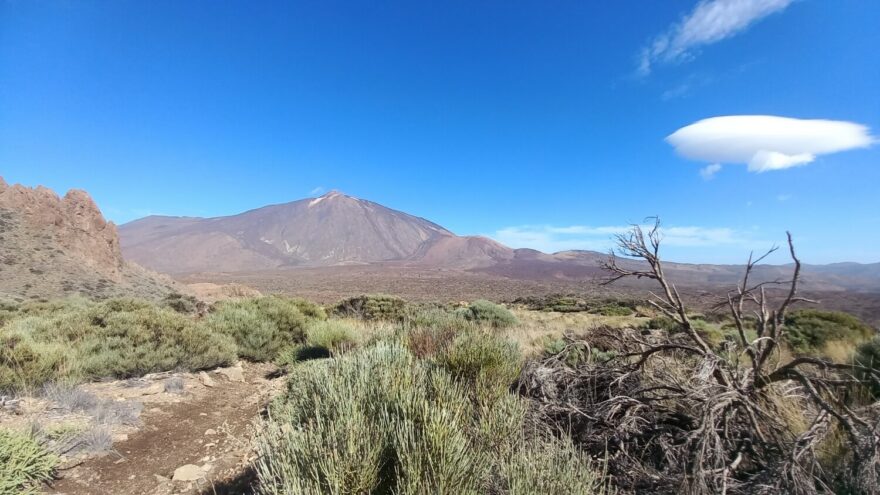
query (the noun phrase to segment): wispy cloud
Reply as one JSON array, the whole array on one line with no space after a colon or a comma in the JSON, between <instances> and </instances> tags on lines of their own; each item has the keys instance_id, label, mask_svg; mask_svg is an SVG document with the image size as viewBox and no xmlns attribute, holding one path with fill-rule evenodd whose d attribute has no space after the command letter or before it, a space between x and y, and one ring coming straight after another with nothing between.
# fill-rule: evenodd
<instances>
[{"instance_id":1,"label":"wispy cloud","mask_svg":"<svg viewBox=\"0 0 880 495\"><path fill-rule=\"evenodd\" d=\"M786 194L780 194L776 197L779 202L783 202L787 201L793 197L791 194Z\"/></svg>"},{"instance_id":2,"label":"wispy cloud","mask_svg":"<svg viewBox=\"0 0 880 495\"><path fill-rule=\"evenodd\" d=\"M528 225L503 228L487 236L514 248L530 248L549 253L568 250L584 250L607 251L614 245L613 236L628 231L631 226L601 226L597 227L577 225L571 226L543 226ZM753 237L748 233L729 228L712 228L691 226L673 227L662 228L663 243L667 246L682 247L707 247L748 244Z\"/></svg>"},{"instance_id":3,"label":"wispy cloud","mask_svg":"<svg viewBox=\"0 0 880 495\"><path fill-rule=\"evenodd\" d=\"M713 179L715 175L720 171L722 167L721 164L715 163L707 166L699 170L700 176L705 180L709 180Z\"/></svg>"},{"instance_id":4,"label":"wispy cloud","mask_svg":"<svg viewBox=\"0 0 880 495\"><path fill-rule=\"evenodd\" d=\"M318 195L324 192L325 188L322 186L318 186L309 191L309 195L314 196L314 195Z\"/></svg>"},{"instance_id":5,"label":"wispy cloud","mask_svg":"<svg viewBox=\"0 0 880 495\"><path fill-rule=\"evenodd\" d=\"M649 75L656 64L682 62L694 58L699 48L728 38L744 31L757 21L774 13L781 12L795 0L701 0L694 9L643 48L639 56L638 73L643 76Z\"/></svg>"},{"instance_id":6,"label":"wispy cloud","mask_svg":"<svg viewBox=\"0 0 880 495\"><path fill-rule=\"evenodd\" d=\"M751 172L763 172L805 165L815 160L817 156L858 148L866 148L877 142L866 126L846 121L809 120L772 116L750 115L738 115L705 119L677 130L666 139L680 155L694 160L717 164L746 164ZM711 173L719 171L720 166Z\"/></svg>"}]
</instances>

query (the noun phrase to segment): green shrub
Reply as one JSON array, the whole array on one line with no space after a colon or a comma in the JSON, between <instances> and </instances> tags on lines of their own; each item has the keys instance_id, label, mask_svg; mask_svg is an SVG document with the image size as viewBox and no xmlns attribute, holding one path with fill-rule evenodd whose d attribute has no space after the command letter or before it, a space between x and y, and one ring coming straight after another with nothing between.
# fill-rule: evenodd
<instances>
[{"instance_id":1,"label":"green shrub","mask_svg":"<svg viewBox=\"0 0 880 495\"><path fill-rule=\"evenodd\" d=\"M108 311L91 320L94 324L88 329L94 334L70 336L77 340L79 364L87 378L140 376L147 373L181 368L192 370L197 370L228 364L234 361L236 349L232 341L222 335L214 334L188 317L167 309L148 306L128 311Z\"/></svg>"},{"instance_id":2,"label":"green shrub","mask_svg":"<svg viewBox=\"0 0 880 495\"><path fill-rule=\"evenodd\" d=\"M681 325L670 317L666 316L659 316L650 319L645 325L646 329L662 330L671 333L675 333L681 330Z\"/></svg>"},{"instance_id":3,"label":"green shrub","mask_svg":"<svg viewBox=\"0 0 880 495\"><path fill-rule=\"evenodd\" d=\"M169 294L162 300L161 304L179 313L186 314L194 314L198 312L200 308L205 305L196 298L190 295L186 295L175 292L170 294Z\"/></svg>"},{"instance_id":4,"label":"green shrub","mask_svg":"<svg viewBox=\"0 0 880 495\"><path fill-rule=\"evenodd\" d=\"M121 378L180 368L195 370L228 364L235 360L235 344L230 338L213 332L186 316L146 302L128 299L121 299L83 305L28 308L24 315L18 316L0 328L0 390L21 390L36 387L48 381L77 381L110 377Z\"/></svg>"},{"instance_id":5,"label":"green shrub","mask_svg":"<svg viewBox=\"0 0 880 495\"><path fill-rule=\"evenodd\" d=\"M476 300L461 311L462 316L468 320L498 328L508 327L518 323L517 318L506 308L500 305L484 300Z\"/></svg>"},{"instance_id":6,"label":"green shrub","mask_svg":"<svg viewBox=\"0 0 880 495\"><path fill-rule=\"evenodd\" d=\"M546 356L556 356L568 365L573 367L590 361L591 353L591 349L583 340L578 340L570 342L563 338L546 338L543 343L543 351Z\"/></svg>"},{"instance_id":7,"label":"green shrub","mask_svg":"<svg viewBox=\"0 0 880 495\"><path fill-rule=\"evenodd\" d=\"M465 317L464 311L456 311L441 307L426 307L410 306L407 309L404 319L405 326L409 328L426 328L446 330L453 332L457 332L464 331L473 327L473 323Z\"/></svg>"},{"instance_id":8,"label":"green shrub","mask_svg":"<svg viewBox=\"0 0 880 495\"><path fill-rule=\"evenodd\" d=\"M55 455L49 452L30 436L0 428L0 494L38 494L37 485L42 482L48 481L53 478L58 459Z\"/></svg>"},{"instance_id":9,"label":"green shrub","mask_svg":"<svg viewBox=\"0 0 880 495\"><path fill-rule=\"evenodd\" d=\"M239 356L252 361L269 361L276 358L282 349L303 342L308 319L300 310L303 305L301 301L277 296L269 296L223 302L217 305L205 322L212 331L231 336L237 345Z\"/></svg>"},{"instance_id":10,"label":"green shrub","mask_svg":"<svg viewBox=\"0 0 880 495\"><path fill-rule=\"evenodd\" d=\"M523 305L528 309L536 311L559 312L581 312L590 310L592 308L585 299L569 294L552 294L545 296L533 296L517 298L513 302L513 304Z\"/></svg>"},{"instance_id":11,"label":"green shrub","mask_svg":"<svg viewBox=\"0 0 880 495\"><path fill-rule=\"evenodd\" d=\"M611 304L606 304L590 311L591 313L609 317L614 316L632 316L635 312L632 308L615 303L609 303Z\"/></svg>"},{"instance_id":12,"label":"green shrub","mask_svg":"<svg viewBox=\"0 0 880 495\"><path fill-rule=\"evenodd\" d=\"M293 305L297 307L301 313L307 317L319 320L327 320L327 315L324 308L310 301L300 298L292 298L290 300Z\"/></svg>"},{"instance_id":13,"label":"green shrub","mask_svg":"<svg viewBox=\"0 0 880 495\"><path fill-rule=\"evenodd\" d=\"M18 303L14 301L4 298L0 298L0 327L15 316L17 315L19 307Z\"/></svg>"},{"instance_id":14,"label":"green shrub","mask_svg":"<svg viewBox=\"0 0 880 495\"><path fill-rule=\"evenodd\" d=\"M605 350L593 345L589 345L582 339L577 339L569 340L562 338L545 340L543 345L545 357L554 356L564 362L570 367L574 367L586 363L603 363L619 355L618 351L612 350Z\"/></svg>"},{"instance_id":15,"label":"green shrub","mask_svg":"<svg viewBox=\"0 0 880 495\"><path fill-rule=\"evenodd\" d=\"M526 405L515 395L505 394L492 404L476 404L468 395L466 387L442 369L417 358L397 343L379 342L374 346L357 350L336 358L304 364L292 369L286 392L271 405L268 419L264 421L258 439L257 494L330 493L341 495L370 493L411 495L428 494L534 493L510 490L512 485L530 480L560 489L557 493L594 493L594 478L587 463L560 462L569 454L560 442L560 453L547 456L557 460L557 465L548 462L540 465L548 477L571 472L553 486L516 459L539 459L535 453L518 451L532 448L534 442L524 442Z\"/></svg>"},{"instance_id":16,"label":"green shrub","mask_svg":"<svg viewBox=\"0 0 880 495\"><path fill-rule=\"evenodd\" d=\"M544 440L537 442L537 445L515 450L506 458L502 473L504 485L508 487L507 493L511 495L582 494L597 493L599 484L596 476L592 474L589 458L579 451L568 440Z\"/></svg>"},{"instance_id":17,"label":"green shrub","mask_svg":"<svg viewBox=\"0 0 880 495\"><path fill-rule=\"evenodd\" d=\"M60 341L36 341L29 333L6 327L0 330L0 393L32 390L41 384L61 378L79 375L76 365L76 360L68 345Z\"/></svg>"},{"instance_id":18,"label":"green shrub","mask_svg":"<svg viewBox=\"0 0 880 495\"><path fill-rule=\"evenodd\" d=\"M819 353L828 341L843 341L856 344L870 339L875 333L873 329L855 317L846 313L813 309L806 309L791 313L785 318L786 330L786 336L790 344L796 351L804 353Z\"/></svg>"},{"instance_id":19,"label":"green shrub","mask_svg":"<svg viewBox=\"0 0 880 495\"><path fill-rule=\"evenodd\" d=\"M854 360L856 364L876 371L880 371L880 336L875 336L874 338L859 345L856 349ZM870 379L867 372L859 373L861 379L866 381L868 387L876 397L880 397L880 384Z\"/></svg>"},{"instance_id":20,"label":"green shrub","mask_svg":"<svg viewBox=\"0 0 880 495\"><path fill-rule=\"evenodd\" d=\"M333 359L295 368L291 373L287 392L271 407L271 419L265 423L259 443L260 459L256 467L259 480L258 494L313 493L358 494L425 485L419 476L429 476L436 489L430 493L472 493L479 485L479 477L472 475L462 475L479 469L473 450L460 448L462 442L471 447L465 433L470 416L464 413L470 406L463 393L449 379L435 373L398 345L380 343L373 347ZM436 491L448 485L453 491Z\"/></svg>"},{"instance_id":21,"label":"green shrub","mask_svg":"<svg viewBox=\"0 0 880 495\"><path fill-rule=\"evenodd\" d=\"M344 322L336 320L330 320L315 322L309 325L306 332L306 344L308 345L326 348L334 354L353 348L357 344L358 336L354 329L349 325Z\"/></svg>"},{"instance_id":22,"label":"green shrub","mask_svg":"<svg viewBox=\"0 0 880 495\"><path fill-rule=\"evenodd\" d=\"M310 346L306 344L299 344L283 348L273 362L280 367L288 367L301 362L313 360L330 358L332 356L330 351L324 347Z\"/></svg>"},{"instance_id":23,"label":"green shrub","mask_svg":"<svg viewBox=\"0 0 880 495\"><path fill-rule=\"evenodd\" d=\"M474 390L478 399L492 398L502 392L506 392L517 379L521 370L522 356L516 344L504 338L482 331L472 331L458 335L452 342L436 359L437 363L454 377L467 385L469 389Z\"/></svg>"},{"instance_id":24,"label":"green shrub","mask_svg":"<svg viewBox=\"0 0 880 495\"><path fill-rule=\"evenodd\" d=\"M37 316L51 316L61 314L68 313L93 307L96 303L91 300L79 295L74 295L63 298L46 301L31 301L20 304L18 311L20 315Z\"/></svg>"},{"instance_id":25,"label":"green shrub","mask_svg":"<svg viewBox=\"0 0 880 495\"><path fill-rule=\"evenodd\" d=\"M401 321L405 316L406 308L406 302L399 297L381 294L374 294L372 295L363 295L349 298L342 301L334 307L333 311L337 316L356 318L367 320Z\"/></svg>"}]
</instances>

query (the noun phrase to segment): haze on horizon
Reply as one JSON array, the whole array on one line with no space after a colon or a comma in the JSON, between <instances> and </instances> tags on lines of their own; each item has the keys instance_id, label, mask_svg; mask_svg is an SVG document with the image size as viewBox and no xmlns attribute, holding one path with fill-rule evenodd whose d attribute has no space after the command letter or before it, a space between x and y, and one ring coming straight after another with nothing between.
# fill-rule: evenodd
<instances>
[{"instance_id":1,"label":"haze on horizon","mask_svg":"<svg viewBox=\"0 0 880 495\"><path fill-rule=\"evenodd\" d=\"M880 3L861 0L686 0L649 3L630 0L602 6L569 2L548 9L543 3L444 3L442 7L403 2L214 4L193 2L0 2L0 175L8 182L88 190L108 217L120 224L150 214L218 216L319 195L335 189L428 219L459 234L483 234L515 248L528 247L550 252L572 249L607 250L611 235L649 215L659 215L667 226L665 248L670 260L732 264L783 240L785 229L794 232L804 262L880 261L880 204L875 188L880 181L880 31Z\"/></svg>"}]
</instances>

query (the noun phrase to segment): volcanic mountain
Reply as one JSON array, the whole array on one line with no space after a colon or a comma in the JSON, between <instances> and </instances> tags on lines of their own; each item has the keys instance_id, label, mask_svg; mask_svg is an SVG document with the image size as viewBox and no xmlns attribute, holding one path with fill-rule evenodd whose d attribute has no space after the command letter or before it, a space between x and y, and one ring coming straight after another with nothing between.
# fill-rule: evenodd
<instances>
[{"instance_id":1,"label":"volcanic mountain","mask_svg":"<svg viewBox=\"0 0 880 495\"><path fill-rule=\"evenodd\" d=\"M82 190L71 190L62 198L46 187L29 188L18 184L10 186L0 177L0 297L22 300L26 299L56 297L79 293L92 297L123 296L160 297L176 289L176 283L166 278L123 260L116 227L112 222L106 221L91 197Z\"/></svg>"},{"instance_id":2,"label":"volcanic mountain","mask_svg":"<svg viewBox=\"0 0 880 495\"><path fill-rule=\"evenodd\" d=\"M433 222L332 190L323 196L263 207L232 216L209 218L150 216L121 226L122 249L126 257L153 269L167 273L251 271L296 266L321 266L399 261L460 268L487 266L514 257L514 251L492 240L481 237L460 237Z\"/></svg>"}]
</instances>

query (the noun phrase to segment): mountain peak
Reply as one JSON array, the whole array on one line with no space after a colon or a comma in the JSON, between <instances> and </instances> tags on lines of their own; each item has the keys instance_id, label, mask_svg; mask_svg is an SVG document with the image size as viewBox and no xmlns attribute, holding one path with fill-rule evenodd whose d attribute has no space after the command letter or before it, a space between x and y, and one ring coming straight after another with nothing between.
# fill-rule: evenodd
<instances>
[{"instance_id":1,"label":"mountain peak","mask_svg":"<svg viewBox=\"0 0 880 495\"><path fill-rule=\"evenodd\" d=\"M349 199L359 201L358 198L353 197L343 193L338 190L334 189L329 191L321 196L311 200L309 203L309 207L315 206L323 201L342 199Z\"/></svg>"}]
</instances>

